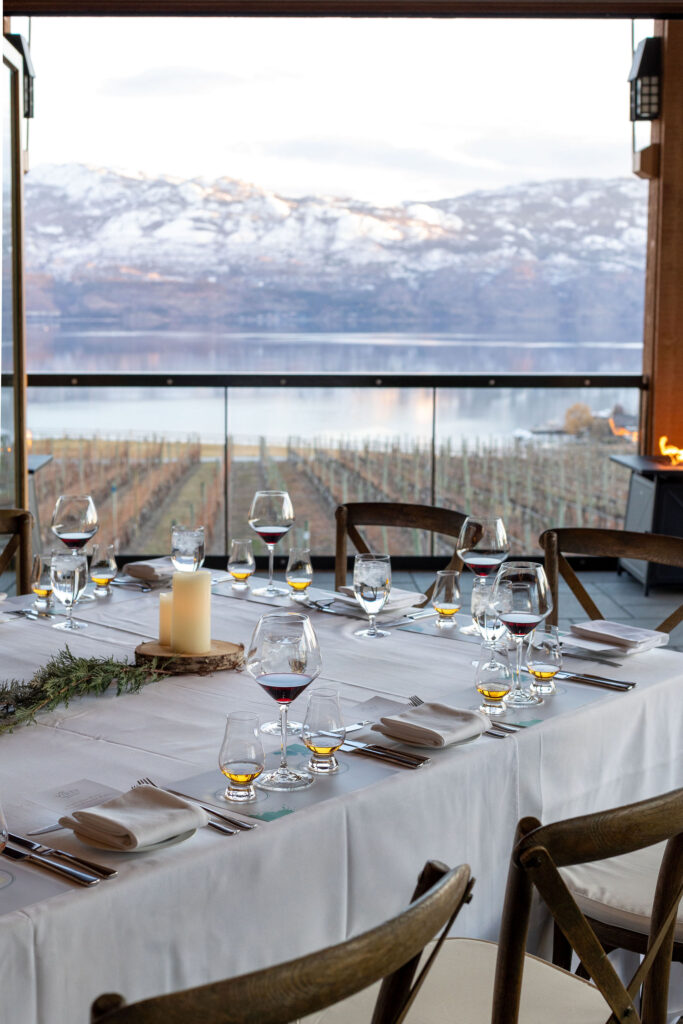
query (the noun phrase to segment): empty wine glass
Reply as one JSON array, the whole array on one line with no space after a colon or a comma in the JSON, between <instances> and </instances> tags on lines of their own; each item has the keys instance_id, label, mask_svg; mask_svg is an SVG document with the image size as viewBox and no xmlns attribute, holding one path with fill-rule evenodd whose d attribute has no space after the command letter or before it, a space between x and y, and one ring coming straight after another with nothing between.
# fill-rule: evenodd
<instances>
[{"instance_id":1,"label":"empty wine glass","mask_svg":"<svg viewBox=\"0 0 683 1024\"><path fill-rule=\"evenodd\" d=\"M494 585L493 602L503 623L516 644L516 673L515 686L507 700L508 706L524 707L542 702L542 698L521 686L522 652L524 640L549 613L552 609L552 600L543 566L533 562L508 562L500 568Z\"/></svg>"},{"instance_id":2,"label":"empty wine glass","mask_svg":"<svg viewBox=\"0 0 683 1024\"><path fill-rule=\"evenodd\" d=\"M510 667L508 654L505 648L484 643L481 648L479 661L476 668L475 681L476 689L483 698L483 702L478 709L488 715L495 716L503 714L506 710L504 701L511 689L513 680L512 671Z\"/></svg>"},{"instance_id":3,"label":"empty wine glass","mask_svg":"<svg viewBox=\"0 0 683 1024\"><path fill-rule=\"evenodd\" d=\"M562 667L562 659L561 646L557 627L547 624L543 630L535 630L529 638L526 655L526 667L532 678L530 689L532 693L548 696L556 693L555 676Z\"/></svg>"},{"instance_id":4,"label":"empty wine glass","mask_svg":"<svg viewBox=\"0 0 683 1024\"><path fill-rule=\"evenodd\" d=\"M80 551L96 533L99 526L97 512L92 497L88 495L66 495L58 497L51 520L51 530L70 550Z\"/></svg>"},{"instance_id":5,"label":"empty wine glass","mask_svg":"<svg viewBox=\"0 0 683 1024\"><path fill-rule=\"evenodd\" d=\"M455 625L455 614L459 611L461 604L459 581L460 576L459 572L452 570L441 570L436 573L436 579L431 602L437 613L436 627L448 629Z\"/></svg>"},{"instance_id":6,"label":"empty wine glass","mask_svg":"<svg viewBox=\"0 0 683 1024\"><path fill-rule=\"evenodd\" d=\"M111 595L111 589L109 585L118 572L115 554L115 545L95 545L93 548L90 564L90 579L97 585L94 592L96 597L105 597Z\"/></svg>"},{"instance_id":7,"label":"empty wine glass","mask_svg":"<svg viewBox=\"0 0 683 1024\"><path fill-rule=\"evenodd\" d=\"M265 773L258 779L257 787L269 790L289 791L306 787L315 780L309 772L295 770L287 765L287 708L318 675L321 669L321 659L318 641L308 616L297 612L278 612L262 615L253 633L246 659L246 669L259 684L280 705L280 767Z\"/></svg>"},{"instance_id":8,"label":"empty wine glass","mask_svg":"<svg viewBox=\"0 0 683 1024\"><path fill-rule=\"evenodd\" d=\"M258 730L258 718L252 714L240 712L232 712L227 715L225 735L219 755L219 769L230 782L223 795L226 800L236 803L247 803L256 800L257 796L253 783L261 774L265 766L265 756Z\"/></svg>"},{"instance_id":9,"label":"empty wine glass","mask_svg":"<svg viewBox=\"0 0 683 1024\"><path fill-rule=\"evenodd\" d=\"M495 573L509 552L509 544L503 519L499 516L471 516L466 518L462 525L456 546L457 553L463 562L479 577L485 577ZM476 635L477 631L475 623L461 628L461 632L468 635Z\"/></svg>"},{"instance_id":10,"label":"empty wine glass","mask_svg":"<svg viewBox=\"0 0 683 1024\"><path fill-rule=\"evenodd\" d=\"M232 539L231 548L227 566L228 572L233 578L232 590L244 591L248 589L247 579L255 572L255 561L252 548L252 539Z\"/></svg>"},{"instance_id":11,"label":"empty wine glass","mask_svg":"<svg viewBox=\"0 0 683 1024\"><path fill-rule=\"evenodd\" d=\"M176 570L180 572L196 572L203 566L205 555L205 539L203 526L192 528L180 525L173 525L171 532L171 559Z\"/></svg>"},{"instance_id":12,"label":"empty wine glass","mask_svg":"<svg viewBox=\"0 0 683 1024\"><path fill-rule=\"evenodd\" d=\"M291 528L295 520L293 508L289 494L285 491L264 490L256 492L252 501L248 518L249 525L267 545L269 554L269 579L267 587L259 588L253 591L254 595L273 597L289 593L285 590L274 586L273 581L273 569L274 547Z\"/></svg>"},{"instance_id":13,"label":"empty wine glass","mask_svg":"<svg viewBox=\"0 0 683 1024\"><path fill-rule=\"evenodd\" d=\"M346 732L340 707L338 690L323 688L312 691L309 696L307 712L303 723L301 735L304 744L311 752L311 758L308 764L308 770L316 774L330 774L339 770L339 763L334 755L345 740Z\"/></svg>"},{"instance_id":14,"label":"empty wine glass","mask_svg":"<svg viewBox=\"0 0 683 1024\"><path fill-rule=\"evenodd\" d=\"M371 638L381 638L391 635L388 631L377 628L375 622L376 616L386 604L391 588L391 573L390 556L386 554L361 553L356 555L354 563L353 584L356 600L369 617L369 627L354 631L355 636Z\"/></svg>"},{"instance_id":15,"label":"empty wine glass","mask_svg":"<svg viewBox=\"0 0 683 1024\"><path fill-rule=\"evenodd\" d=\"M77 623L72 620L73 607L77 602L87 582L88 574L88 565L86 556L79 554L57 554L51 558L51 577L54 596L67 608L67 618L65 622L53 624L53 628L65 630L80 630L88 627L84 622Z\"/></svg>"},{"instance_id":16,"label":"empty wine glass","mask_svg":"<svg viewBox=\"0 0 683 1024\"><path fill-rule=\"evenodd\" d=\"M52 605L52 598L53 592L51 576L51 556L35 555L32 562L31 581L31 589L36 596L31 608L39 614L45 616L49 611Z\"/></svg>"},{"instance_id":17,"label":"empty wine glass","mask_svg":"<svg viewBox=\"0 0 683 1024\"><path fill-rule=\"evenodd\" d=\"M285 577L287 583L291 589L290 599L301 603L307 601L306 589L311 585L313 577L313 571L310 552L308 549L294 547L290 551Z\"/></svg>"}]
</instances>

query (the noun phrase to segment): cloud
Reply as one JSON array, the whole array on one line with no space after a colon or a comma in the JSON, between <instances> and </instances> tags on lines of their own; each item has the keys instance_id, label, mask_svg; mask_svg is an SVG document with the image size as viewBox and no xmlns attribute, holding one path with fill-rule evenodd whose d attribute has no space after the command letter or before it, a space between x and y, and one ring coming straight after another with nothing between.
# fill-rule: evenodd
<instances>
[{"instance_id":1,"label":"cloud","mask_svg":"<svg viewBox=\"0 0 683 1024\"><path fill-rule=\"evenodd\" d=\"M445 158L427 150L394 146L388 143L358 139L312 138L295 139L262 144L262 153L266 156L351 167L378 168L426 173L454 173L462 168L462 160ZM465 158L466 163L472 162Z\"/></svg>"},{"instance_id":2,"label":"cloud","mask_svg":"<svg viewBox=\"0 0 683 1024\"><path fill-rule=\"evenodd\" d=\"M142 97L183 96L205 94L227 87L243 84L243 79L230 73L189 67L167 67L150 69L133 76L106 79L99 90L100 95L117 96Z\"/></svg>"}]
</instances>

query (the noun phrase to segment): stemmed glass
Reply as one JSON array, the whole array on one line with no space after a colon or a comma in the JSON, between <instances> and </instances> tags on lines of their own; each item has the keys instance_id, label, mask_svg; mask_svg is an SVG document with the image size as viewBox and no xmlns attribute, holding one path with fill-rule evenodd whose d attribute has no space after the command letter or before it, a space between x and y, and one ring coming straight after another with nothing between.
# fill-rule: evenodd
<instances>
[{"instance_id":1,"label":"stemmed glass","mask_svg":"<svg viewBox=\"0 0 683 1024\"><path fill-rule=\"evenodd\" d=\"M513 707L525 707L542 702L542 698L521 687L522 653L524 641L552 610L552 601L545 572L542 566L534 562L514 561L500 567L494 586L493 603L503 623L516 644L516 673L515 686L507 699L507 705Z\"/></svg>"},{"instance_id":2,"label":"stemmed glass","mask_svg":"<svg viewBox=\"0 0 683 1024\"><path fill-rule=\"evenodd\" d=\"M205 535L203 526L192 528L180 525L173 525L171 532L171 560L176 570L180 572L196 572L204 565L205 553Z\"/></svg>"},{"instance_id":3,"label":"stemmed glass","mask_svg":"<svg viewBox=\"0 0 683 1024\"><path fill-rule=\"evenodd\" d=\"M507 650L501 647L484 643L481 648L480 658L477 664L475 679L476 689L483 698L483 702L477 710L492 716L503 714L506 710L504 701L510 691L512 684L512 677Z\"/></svg>"},{"instance_id":4,"label":"stemmed glass","mask_svg":"<svg viewBox=\"0 0 683 1024\"><path fill-rule=\"evenodd\" d=\"M31 609L42 616L46 616L49 612L52 605L52 597L53 593L51 575L51 556L35 555L32 562L31 583L31 589L36 596Z\"/></svg>"},{"instance_id":5,"label":"stemmed glass","mask_svg":"<svg viewBox=\"0 0 683 1024\"><path fill-rule=\"evenodd\" d=\"M258 720L255 715L239 712L232 712L227 715L225 735L219 755L219 769L230 782L223 795L226 800L237 803L247 803L258 799L253 784L265 768L265 755L258 731Z\"/></svg>"},{"instance_id":6,"label":"stemmed glass","mask_svg":"<svg viewBox=\"0 0 683 1024\"><path fill-rule=\"evenodd\" d=\"M284 589L275 587L273 583L273 569L274 547L291 528L295 519L291 500L287 491L275 491L265 490L256 492L252 501L248 519L249 525L267 545L269 553L269 586L253 590L254 595L273 597L289 593Z\"/></svg>"},{"instance_id":7,"label":"stemmed glass","mask_svg":"<svg viewBox=\"0 0 683 1024\"><path fill-rule=\"evenodd\" d=\"M321 671L321 657L318 641L308 616L297 612L277 612L262 615L252 635L246 660L247 671L280 706L280 740L281 758L279 768L262 774L257 783L258 788L282 791L296 790L310 785L315 779L309 772L292 769L287 762L287 713L289 704L299 696Z\"/></svg>"},{"instance_id":8,"label":"stemmed glass","mask_svg":"<svg viewBox=\"0 0 683 1024\"><path fill-rule=\"evenodd\" d=\"M233 577L232 590L243 591L248 590L248 580L255 570L255 561L253 553L251 539L232 539L231 548L227 566L228 572Z\"/></svg>"},{"instance_id":9,"label":"stemmed glass","mask_svg":"<svg viewBox=\"0 0 683 1024\"><path fill-rule=\"evenodd\" d=\"M105 597L111 595L111 589L109 585L116 576L118 570L115 555L115 545L96 545L93 548L90 565L90 580L96 584L96 588L94 592L96 597Z\"/></svg>"},{"instance_id":10,"label":"stemmed glass","mask_svg":"<svg viewBox=\"0 0 683 1024\"><path fill-rule=\"evenodd\" d=\"M338 691L330 688L322 688L310 692L308 706L301 733L304 744L311 752L311 757L307 767L309 771L318 774L330 774L338 771L340 767L335 755L345 739L346 733L341 711Z\"/></svg>"},{"instance_id":11,"label":"stemmed glass","mask_svg":"<svg viewBox=\"0 0 683 1024\"><path fill-rule=\"evenodd\" d=\"M471 516L466 518L462 525L456 546L457 553L463 562L479 577L485 578L496 572L509 553L510 548L503 519L499 516ZM473 624L461 628L461 632L468 635L476 635L477 627Z\"/></svg>"},{"instance_id":12,"label":"stemmed glass","mask_svg":"<svg viewBox=\"0 0 683 1024\"><path fill-rule=\"evenodd\" d=\"M526 666L529 673L532 677L531 691L542 696L549 696L557 693L554 677L562 667L562 659L561 646L557 627L546 623L545 630L536 630L529 638L526 657Z\"/></svg>"},{"instance_id":13,"label":"stemmed glass","mask_svg":"<svg viewBox=\"0 0 683 1024\"><path fill-rule=\"evenodd\" d=\"M390 556L386 554L361 553L355 556L353 578L353 586L356 599L369 618L369 627L354 631L355 636L371 638L381 638L391 635L388 631L377 628L375 623L376 615L384 608L391 589L391 573Z\"/></svg>"},{"instance_id":14,"label":"stemmed glass","mask_svg":"<svg viewBox=\"0 0 683 1024\"><path fill-rule=\"evenodd\" d=\"M97 512L92 497L88 495L61 495L58 499L54 509L51 521L51 530L69 549L80 552L95 534L99 527Z\"/></svg>"},{"instance_id":15,"label":"stemmed glass","mask_svg":"<svg viewBox=\"0 0 683 1024\"><path fill-rule=\"evenodd\" d=\"M88 627L84 623L77 623L72 620L73 607L77 602L87 582L88 572L88 565L86 556L81 554L57 554L52 557L51 564L51 578L54 595L67 608L67 618L65 622L53 624L53 628L65 630L80 630Z\"/></svg>"}]
</instances>

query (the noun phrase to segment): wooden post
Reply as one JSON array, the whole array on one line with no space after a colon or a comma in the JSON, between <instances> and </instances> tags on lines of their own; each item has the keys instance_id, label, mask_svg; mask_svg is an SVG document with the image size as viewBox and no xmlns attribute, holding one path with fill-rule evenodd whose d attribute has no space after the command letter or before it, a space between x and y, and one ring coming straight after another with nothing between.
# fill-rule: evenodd
<instances>
[{"instance_id":1,"label":"wooden post","mask_svg":"<svg viewBox=\"0 0 683 1024\"><path fill-rule=\"evenodd\" d=\"M683 404L680 399L681 357L680 332L683 321L683 161L683 20L655 21L655 34L662 38L662 97L660 118L652 123L652 143L660 146L659 177L650 181L649 196L643 365L643 372L650 377L650 394L641 434L641 453L658 455L658 438L667 434L671 443L683 448Z\"/></svg>"}]
</instances>

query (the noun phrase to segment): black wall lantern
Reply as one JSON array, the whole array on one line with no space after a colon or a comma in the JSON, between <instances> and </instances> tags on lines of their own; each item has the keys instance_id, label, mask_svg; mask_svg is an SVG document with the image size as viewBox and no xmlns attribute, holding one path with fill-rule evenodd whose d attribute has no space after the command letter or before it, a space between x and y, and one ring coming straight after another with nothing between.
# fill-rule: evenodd
<instances>
[{"instance_id":1,"label":"black wall lantern","mask_svg":"<svg viewBox=\"0 0 683 1024\"><path fill-rule=\"evenodd\" d=\"M628 79L630 83L630 121L651 121L659 118L660 108L661 54L661 40L658 36L641 40L634 54L632 66Z\"/></svg>"}]
</instances>

